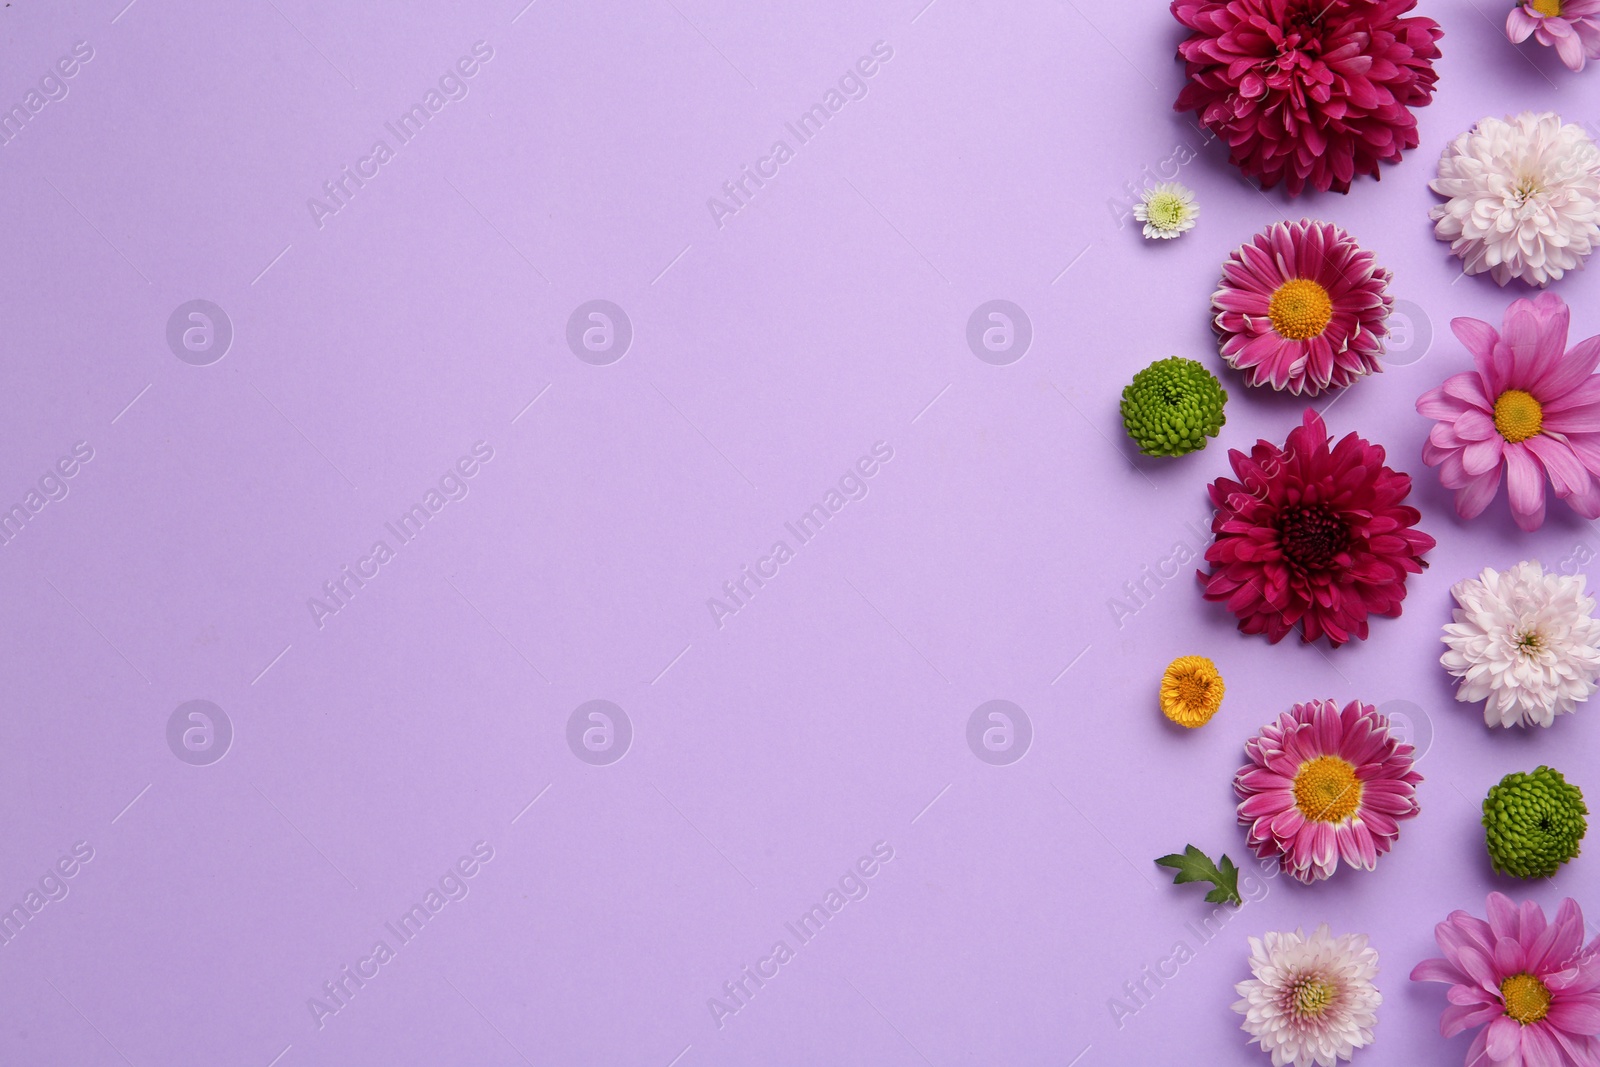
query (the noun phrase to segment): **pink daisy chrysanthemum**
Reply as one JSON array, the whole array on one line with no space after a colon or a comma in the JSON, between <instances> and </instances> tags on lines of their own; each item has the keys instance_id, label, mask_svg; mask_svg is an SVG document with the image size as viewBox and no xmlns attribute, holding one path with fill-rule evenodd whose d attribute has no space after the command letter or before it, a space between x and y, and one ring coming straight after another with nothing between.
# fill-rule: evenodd
<instances>
[{"instance_id":1,"label":"pink daisy chrysanthemum","mask_svg":"<svg viewBox=\"0 0 1600 1067\"><path fill-rule=\"evenodd\" d=\"M1343 230L1332 224L1304 219L1297 223L1275 223L1233 252L1223 266L1222 281L1212 300L1221 355L1229 366L1244 373L1247 384L1315 396L1326 389L1347 387L1362 376L1379 371L1392 299L1386 289L1393 275Z\"/></svg>"},{"instance_id":2,"label":"pink daisy chrysanthemum","mask_svg":"<svg viewBox=\"0 0 1600 1067\"><path fill-rule=\"evenodd\" d=\"M1522 43L1531 36L1541 45L1555 47L1562 62L1573 71L1582 71L1589 60L1600 60L1600 0L1525 0L1516 4L1508 15L1506 29L1509 38L1516 43Z\"/></svg>"},{"instance_id":3,"label":"pink daisy chrysanthemum","mask_svg":"<svg viewBox=\"0 0 1600 1067\"><path fill-rule=\"evenodd\" d=\"M1591 1067L1600 1062L1600 937L1584 946L1585 925L1577 902L1564 898L1551 924L1538 904L1527 900L1519 906L1497 891L1487 898L1488 922L1457 909L1435 927L1435 937L1444 957L1425 960L1413 969L1411 979L1449 984L1448 1001L1439 1025L1444 1038L1480 1026L1465 1056L1467 1067Z\"/></svg>"},{"instance_id":4,"label":"pink daisy chrysanthemum","mask_svg":"<svg viewBox=\"0 0 1600 1067\"><path fill-rule=\"evenodd\" d=\"M1292 196L1308 185L1320 191L1347 192L1355 175L1379 176L1379 162L1396 162L1419 143L1416 120L1409 109L1429 103L1438 77L1433 68L1442 31L1432 18L1402 16L1416 6L1416 0L1172 0L1171 12L1192 34L1178 46L1190 79L1175 102L1175 110L1195 112L1204 126L1228 144L1231 162L1267 189L1283 182Z\"/></svg>"},{"instance_id":5,"label":"pink daisy chrysanthemum","mask_svg":"<svg viewBox=\"0 0 1600 1067\"><path fill-rule=\"evenodd\" d=\"M1410 476L1385 465L1385 450L1351 432L1332 447L1324 422L1315 411L1307 408L1302 425L1291 431L1283 448L1261 439L1248 456L1234 449L1228 455L1237 480L1222 477L1210 485L1209 494L1217 510L1212 520L1213 541L1204 554L1211 572L1197 572L1206 600L1224 603L1239 619L1240 632L1265 635L1274 644L1299 625L1306 644L1325 636L1334 647L1368 635L1369 616L1399 617L1408 574L1419 573L1426 565L1422 556L1436 545L1433 537L1415 528L1421 512L1403 503L1411 487Z\"/></svg>"},{"instance_id":6,"label":"pink daisy chrysanthemum","mask_svg":"<svg viewBox=\"0 0 1600 1067\"><path fill-rule=\"evenodd\" d=\"M1537 530L1545 519L1547 478L1556 495L1586 519L1600 518L1600 378L1592 375L1600 359L1600 335L1566 348L1571 311L1558 295L1543 292L1536 298L1513 301L1504 317L1502 333L1480 319L1456 318L1451 329L1472 354L1476 369L1455 374L1417 400L1417 412L1436 421L1422 450L1425 464L1439 468L1442 485L1456 491L1456 510L1464 520L1478 516L1498 494L1503 472L1513 517L1523 530Z\"/></svg>"},{"instance_id":7,"label":"pink daisy chrysanthemum","mask_svg":"<svg viewBox=\"0 0 1600 1067\"><path fill-rule=\"evenodd\" d=\"M1353 700L1341 710L1332 700L1297 704L1245 744L1248 762L1235 776L1239 823L1249 828L1247 842L1259 858L1277 858L1282 871L1307 884L1332 876L1341 859L1345 864L1371 870L1398 838L1400 820L1414 817L1420 811L1414 787L1423 779L1413 768L1413 748L1390 732L1389 720L1370 705Z\"/></svg>"}]
</instances>

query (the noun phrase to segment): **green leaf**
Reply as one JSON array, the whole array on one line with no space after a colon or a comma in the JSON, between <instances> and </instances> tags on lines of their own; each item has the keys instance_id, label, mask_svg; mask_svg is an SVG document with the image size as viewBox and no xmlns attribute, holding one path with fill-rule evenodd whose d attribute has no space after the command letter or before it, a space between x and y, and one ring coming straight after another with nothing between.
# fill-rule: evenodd
<instances>
[{"instance_id":1,"label":"green leaf","mask_svg":"<svg viewBox=\"0 0 1600 1067\"><path fill-rule=\"evenodd\" d=\"M1215 863L1203 852L1191 844L1187 846L1183 853L1166 855L1155 860L1156 864L1175 869L1174 884L1203 881L1212 883L1215 887L1205 895L1205 900L1214 903L1230 903L1236 907L1241 906L1243 902L1237 887L1239 870L1225 854L1220 856L1220 863Z\"/></svg>"}]
</instances>

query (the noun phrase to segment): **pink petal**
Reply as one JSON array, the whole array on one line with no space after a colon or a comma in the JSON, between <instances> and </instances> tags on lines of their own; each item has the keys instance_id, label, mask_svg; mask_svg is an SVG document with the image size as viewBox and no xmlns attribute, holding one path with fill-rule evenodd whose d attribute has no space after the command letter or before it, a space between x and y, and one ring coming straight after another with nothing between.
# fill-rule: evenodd
<instances>
[{"instance_id":1,"label":"pink petal","mask_svg":"<svg viewBox=\"0 0 1600 1067\"><path fill-rule=\"evenodd\" d=\"M1520 1035L1522 1042L1522 1062L1525 1067L1560 1067L1563 1057L1559 1046L1552 1036L1552 1030L1549 1025L1536 1024L1522 1027Z\"/></svg>"},{"instance_id":2,"label":"pink petal","mask_svg":"<svg viewBox=\"0 0 1600 1067\"><path fill-rule=\"evenodd\" d=\"M1590 483L1589 473L1578 460L1571 447L1547 435L1539 434L1523 443L1538 459L1548 474L1558 496L1567 496L1575 492L1586 490Z\"/></svg>"},{"instance_id":3,"label":"pink petal","mask_svg":"<svg viewBox=\"0 0 1600 1067\"><path fill-rule=\"evenodd\" d=\"M1566 898L1559 905L1555 919L1546 929L1542 931L1530 947L1530 967L1542 972L1560 967L1575 955L1582 946L1584 927L1581 911L1574 900Z\"/></svg>"},{"instance_id":4,"label":"pink petal","mask_svg":"<svg viewBox=\"0 0 1600 1067\"><path fill-rule=\"evenodd\" d=\"M1476 477L1498 467L1502 461L1503 456L1512 451L1504 439L1497 434L1486 440L1474 442L1466 447L1462 454L1464 469L1469 476Z\"/></svg>"},{"instance_id":5,"label":"pink petal","mask_svg":"<svg viewBox=\"0 0 1600 1067\"><path fill-rule=\"evenodd\" d=\"M1508 494L1514 519L1523 530L1530 531L1538 529L1543 523L1545 511L1545 476L1523 444L1506 446L1504 453Z\"/></svg>"},{"instance_id":6,"label":"pink petal","mask_svg":"<svg viewBox=\"0 0 1600 1067\"><path fill-rule=\"evenodd\" d=\"M1489 439L1497 433L1493 420L1487 414L1476 408L1472 408L1463 413L1455 420L1454 427L1456 433L1463 441L1483 441Z\"/></svg>"},{"instance_id":7,"label":"pink petal","mask_svg":"<svg viewBox=\"0 0 1600 1067\"><path fill-rule=\"evenodd\" d=\"M1486 1050L1492 1061L1510 1060L1520 1047L1520 1024L1508 1016L1502 1015L1490 1023L1486 1031L1487 1041ZM1520 1065L1520 1056L1517 1061Z\"/></svg>"},{"instance_id":8,"label":"pink petal","mask_svg":"<svg viewBox=\"0 0 1600 1067\"><path fill-rule=\"evenodd\" d=\"M1591 402L1582 406L1569 407L1544 415L1542 428L1547 431L1562 433L1586 433L1600 431L1600 402ZM1581 386L1574 393L1585 391L1585 387Z\"/></svg>"},{"instance_id":9,"label":"pink petal","mask_svg":"<svg viewBox=\"0 0 1600 1067\"><path fill-rule=\"evenodd\" d=\"M1496 938L1501 940L1515 938L1518 931L1519 915L1517 906L1505 894L1495 893L1490 895L1487 901L1487 918L1490 928Z\"/></svg>"},{"instance_id":10,"label":"pink petal","mask_svg":"<svg viewBox=\"0 0 1600 1067\"><path fill-rule=\"evenodd\" d=\"M1547 380L1561 365L1565 351L1570 319L1570 311L1566 304L1553 294L1541 294L1555 298L1549 302L1535 305L1538 324L1528 380L1530 392L1544 393Z\"/></svg>"},{"instance_id":11,"label":"pink petal","mask_svg":"<svg viewBox=\"0 0 1600 1067\"><path fill-rule=\"evenodd\" d=\"M1600 1044L1593 1038L1570 1034L1558 1029L1553 1031L1554 1037L1578 1067L1600 1067Z\"/></svg>"},{"instance_id":12,"label":"pink petal","mask_svg":"<svg viewBox=\"0 0 1600 1067\"><path fill-rule=\"evenodd\" d=\"M1447 960L1440 958L1430 958L1421 962L1414 967L1409 977L1413 981L1423 981L1440 982L1455 985L1470 982L1467 976Z\"/></svg>"},{"instance_id":13,"label":"pink petal","mask_svg":"<svg viewBox=\"0 0 1600 1067\"><path fill-rule=\"evenodd\" d=\"M1546 398L1541 402L1546 421L1559 413L1564 413L1575 408L1586 408L1600 402L1600 376L1591 375L1580 380L1571 387L1559 393L1553 392L1546 393ZM1600 345L1596 345L1597 351L1600 351Z\"/></svg>"},{"instance_id":14,"label":"pink petal","mask_svg":"<svg viewBox=\"0 0 1600 1067\"><path fill-rule=\"evenodd\" d=\"M1283 791L1273 791L1253 795L1238 806L1238 813L1241 818L1252 820L1264 816L1276 815L1293 804L1293 796Z\"/></svg>"},{"instance_id":15,"label":"pink petal","mask_svg":"<svg viewBox=\"0 0 1600 1067\"><path fill-rule=\"evenodd\" d=\"M1509 372L1503 380L1502 388L1530 389L1536 380L1540 350L1540 322L1527 301L1517 301L1506 313L1501 345L1496 348L1496 366L1504 366L1507 352L1510 359Z\"/></svg>"},{"instance_id":16,"label":"pink petal","mask_svg":"<svg viewBox=\"0 0 1600 1067\"><path fill-rule=\"evenodd\" d=\"M1465 520L1477 517L1497 495L1503 471L1498 467L1474 479L1456 493L1455 502L1458 515Z\"/></svg>"},{"instance_id":17,"label":"pink petal","mask_svg":"<svg viewBox=\"0 0 1600 1067\"><path fill-rule=\"evenodd\" d=\"M1509 39L1514 43L1522 43L1538 28L1539 20L1531 16L1522 4L1518 3L1508 15L1506 30Z\"/></svg>"},{"instance_id":18,"label":"pink petal","mask_svg":"<svg viewBox=\"0 0 1600 1067\"><path fill-rule=\"evenodd\" d=\"M1510 937L1503 937L1495 943L1494 954L1494 965L1503 974L1519 974L1526 968L1526 954L1521 943Z\"/></svg>"},{"instance_id":19,"label":"pink petal","mask_svg":"<svg viewBox=\"0 0 1600 1067\"><path fill-rule=\"evenodd\" d=\"M1504 1013L1500 1004L1452 1005L1443 1012L1440 1022L1441 1035L1448 1038L1464 1031L1487 1023Z\"/></svg>"},{"instance_id":20,"label":"pink petal","mask_svg":"<svg viewBox=\"0 0 1600 1067\"><path fill-rule=\"evenodd\" d=\"M1553 371L1542 384L1542 389L1551 397L1559 398L1577 386L1590 376L1600 362L1600 335L1580 342L1567 352L1560 366Z\"/></svg>"},{"instance_id":21,"label":"pink petal","mask_svg":"<svg viewBox=\"0 0 1600 1067\"><path fill-rule=\"evenodd\" d=\"M1592 996L1558 997L1553 999L1547 1018L1550 1024L1574 1033L1589 1035L1600 1033L1600 1001Z\"/></svg>"},{"instance_id":22,"label":"pink petal","mask_svg":"<svg viewBox=\"0 0 1600 1067\"><path fill-rule=\"evenodd\" d=\"M1575 34L1569 32L1556 38L1555 45L1559 57L1568 68L1574 71L1582 71L1585 65L1586 59L1584 47L1580 38Z\"/></svg>"},{"instance_id":23,"label":"pink petal","mask_svg":"<svg viewBox=\"0 0 1600 1067\"><path fill-rule=\"evenodd\" d=\"M1493 412L1493 403L1490 399L1485 380L1479 373L1470 371L1456 374L1445 380L1440 388L1447 397L1454 397L1486 412Z\"/></svg>"},{"instance_id":24,"label":"pink petal","mask_svg":"<svg viewBox=\"0 0 1600 1067\"><path fill-rule=\"evenodd\" d=\"M1569 506L1580 515L1592 521L1600 518L1600 482L1595 481L1591 474L1590 482L1584 489L1576 491L1564 498Z\"/></svg>"},{"instance_id":25,"label":"pink petal","mask_svg":"<svg viewBox=\"0 0 1600 1067\"><path fill-rule=\"evenodd\" d=\"M1459 317L1452 320L1451 329L1473 357L1478 370L1486 375L1492 364L1492 353L1499 339L1499 334L1491 324L1480 320L1464 317Z\"/></svg>"}]
</instances>

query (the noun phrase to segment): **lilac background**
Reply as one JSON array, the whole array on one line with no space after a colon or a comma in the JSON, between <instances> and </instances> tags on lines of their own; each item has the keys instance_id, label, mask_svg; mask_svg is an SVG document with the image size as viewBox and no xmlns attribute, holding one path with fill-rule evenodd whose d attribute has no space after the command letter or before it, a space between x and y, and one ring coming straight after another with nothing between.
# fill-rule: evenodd
<instances>
[{"instance_id":1,"label":"lilac background","mask_svg":"<svg viewBox=\"0 0 1600 1067\"><path fill-rule=\"evenodd\" d=\"M1348 197L1260 195L1175 113L1177 27L1156 0L1107 8L1069 0L754 6L714 0L463 2L423 14L398 4L164 0L47 6L28 0L5 7L0 103L11 104L79 40L95 55L0 157L5 315L0 407L0 501L9 506L80 439L95 457L0 555L0 682L7 710L0 759L0 902L9 908L78 840L95 856L0 954L0 1062L23 1064L979 1064L1263 1063L1229 1009L1249 934L1322 922L1373 935L1386 998L1369 1066L1457 1064L1467 1043L1435 1036L1444 989L1405 981L1443 915L1500 887L1550 905L1571 894L1600 914L1593 857L1533 886L1492 877L1482 853L1477 803L1500 774L1552 760L1596 796L1594 711L1534 733L1487 733L1476 708L1455 704L1436 657L1452 581L1532 555L1571 571L1600 534L1559 505L1538 535L1517 533L1501 501L1469 528L1417 458L1426 430L1413 399L1469 361L1446 327L1456 314L1497 320L1517 289L1464 278L1429 231L1427 182L1442 145L1483 114L1552 107L1600 132L1600 72L1578 76L1503 40L1499 4L1424 2L1446 28L1440 97L1421 113L1422 148ZM1337 653L1243 638L1181 575L1119 628L1108 603L1209 517L1202 486L1260 435L1280 442L1304 405L1227 382L1233 398L1220 442L1179 462L1134 459L1115 411L1134 369L1174 352L1218 364L1206 309L1224 254L1271 220L1308 213L1340 223L1381 256L1416 321L1390 371L1322 404L1335 433L1358 429L1389 447L1439 543L1401 618ZM1277 878L1120 1028L1108 1004L1211 909L1148 862L1189 842L1243 858L1228 785L1244 739L1293 701L1323 696L1415 704L1425 808L1379 868L1306 889ZM469 488L319 630L306 604L479 440L495 450ZM469 87L319 230L305 205L480 39L494 51ZM719 630L706 605L879 440L895 453L854 501ZM705 201L768 149L877 40L894 49L868 87L719 230ZM469 886L319 1029L307 1004L479 840L495 850ZM1204 206L1198 231L1156 248L1113 210L1183 144L1200 152L1181 172ZM1177 732L1152 706L1160 669L1187 652L1213 656L1229 683L1224 710L1205 731ZM180 363L163 340L172 309L199 296L223 306L237 333L227 357L207 368ZM167 749L168 715L194 697L220 704L237 732L225 760L194 768ZM993 297L1021 304L1036 334L1019 363L991 367L966 348L966 316ZM636 336L621 362L592 367L566 348L568 314L597 296L625 308ZM1036 734L1020 763L986 766L965 745L967 716L994 697L1023 706ZM595 697L623 706L636 734L620 763L586 766L565 743L567 716ZM880 840L895 856L809 945L784 930ZM719 1030L706 1002L782 938L797 955ZM1593 272L1559 283L1581 337L1600 331Z\"/></svg>"}]
</instances>

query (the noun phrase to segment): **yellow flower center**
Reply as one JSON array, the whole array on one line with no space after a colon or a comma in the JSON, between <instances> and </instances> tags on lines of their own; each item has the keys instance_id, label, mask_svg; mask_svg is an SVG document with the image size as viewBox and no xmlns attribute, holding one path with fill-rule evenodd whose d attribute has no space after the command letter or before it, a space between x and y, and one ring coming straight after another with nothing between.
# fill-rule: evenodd
<instances>
[{"instance_id":1,"label":"yellow flower center","mask_svg":"<svg viewBox=\"0 0 1600 1067\"><path fill-rule=\"evenodd\" d=\"M1535 11L1546 17L1558 17L1562 15L1563 7L1562 0L1531 0L1531 5Z\"/></svg>"},{"instance_id":2,"label":"yellow flower center","mask_svg":"<svg viewBox=\"0 0 1600 1067\"><path fill-rule=\"evenodd\" d=\"M1543 410L1539 401L1526 391L1511 389L1500 394L1495 403L1494 412L1494 426L1505 440L1512 443L1518 443L1541 433Z\"/></svg>"},{"instance_id":3,"label":"yellow flower center","mask_svg":"<svg viewBox=\"0 0 1600 1067\"><path fill-rule=\"evenodd\" d=\"M1327 327L1333 315L1333 304L1329 293L1321 284L1308 279L1294 279L1286 282L1273 293L1269 306L1269 317L1275 331L1285 339L1301 341L1319 336Z\"/></svg>"},{"instance_id":4,"label":"yellow flower center","mask_svg":"<svg viewBox=\"0 0 1600 1067\"><path fill-rule=\"evenodd\" d=\"M1319 978L1303 977L1294 981L1291 987L1294 1014L1301 1019L1316 1019L1326 1012L1337 997L1338 988L1335 984Z\"/></svg>"},{"instance_id":5,"label":"yellow flower center","mask_svg":"<svg viewBox=\"0 0 1600 1067\"><path fill-rule=\"evenodd\" d=\"M1159 700L1162 711L1171 720L1185 727L1194 728L1205 724L1219 710L1225 689L1223 679L1212 661L1203 656L1185 656L1173 661L1168 667L1162 678Z\"/></svg>"},{"instance_id":6,"label":"yellow flower center","mask_svg":"<svg viewBox=\"0 0 1600 1067\"><path fill-rule=\"evenodd\" d=\"M1542 635L1536 630L1531 629L1515 634L1514 641L1517 651L1529 659L1536 658L1542 653L1544 646Z\"/></svg>"},{"instance_id":7,"label":"yellow flower center","mask_svg":"<svg viewBox=\"0 0 1600 1067\"><path fill-rule=\"evenodd\" d=\"M1531 974L1521 973L1505 978L1500 987L1506 1015L1525 1025L1535 1023L1544 1019L1548 1013L1552 998L1551 992L1541 980Z\"/></svg>"},{"instance_id":8,"label":"yellow flower center","mask_svg":"<svg viewBox=\"0 0 1600 1067\"><path fill-rule=\"evenodd\" d=\"M1147 216L1153 224L1162 229L1171 229L1180 225L1186 218L1187 210L1181 198L1173 193L1158 193L1151 197L1146 208Z\"/></svg>"},{"instance_id":9,"label":"yellow flower center","mask_svg":"<svg viewBox=\"0 0 1600 1067\"><path fill-rule=\"evenodd\" d=\"M1294 779L1293 790L1296 806L1307 820L1333 823L1340 822L1359 809L1364 787L1357 777L1355 766L1336 756L1321 756L1307 761L1301 765Z\"/></svg>"}]
</instances>

